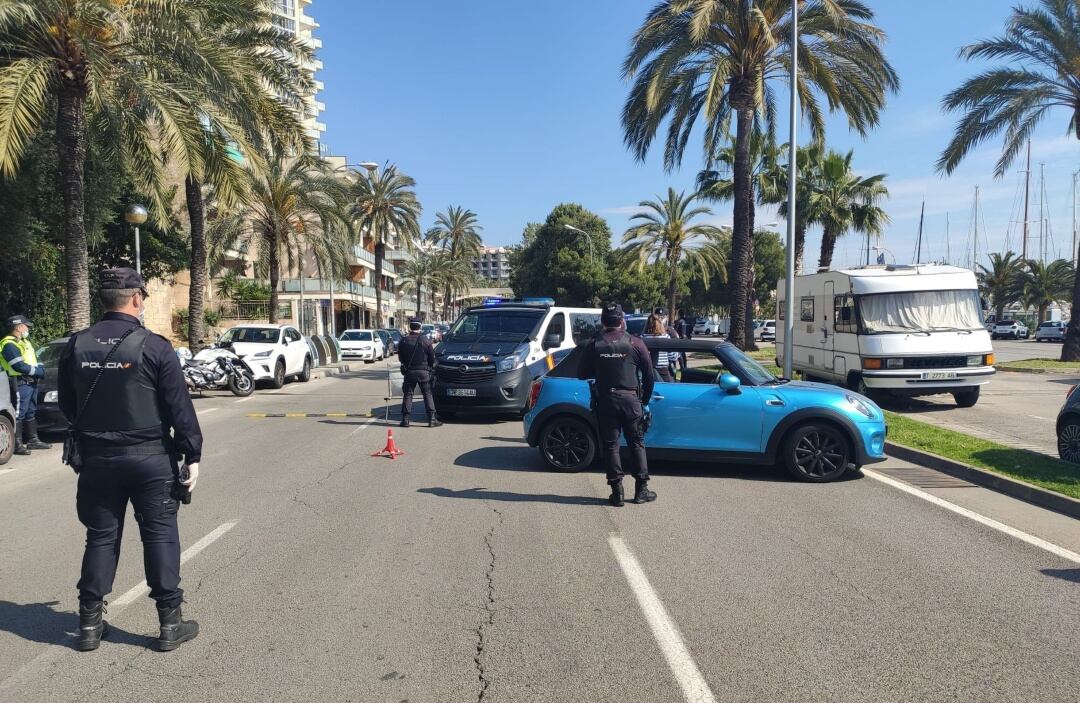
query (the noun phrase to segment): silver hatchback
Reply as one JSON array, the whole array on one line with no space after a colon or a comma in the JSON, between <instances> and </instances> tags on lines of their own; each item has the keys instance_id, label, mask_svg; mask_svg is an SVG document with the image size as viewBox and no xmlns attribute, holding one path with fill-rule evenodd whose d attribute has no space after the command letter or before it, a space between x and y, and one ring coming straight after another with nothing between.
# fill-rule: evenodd
<instances>
[{"instance_id":1,"label":"silver hatchback","mask_svg":"<svg viewBox=\"0 0 1080 703\"><path fill-rule=\"evenodd\" d=\"M1067 323L1060 321L1047 321L1039 324L1035 332L1034 338L1036 342L1049 341L1054 341L1063 342L1066 335Z\"/></svg>"}]
</instances>

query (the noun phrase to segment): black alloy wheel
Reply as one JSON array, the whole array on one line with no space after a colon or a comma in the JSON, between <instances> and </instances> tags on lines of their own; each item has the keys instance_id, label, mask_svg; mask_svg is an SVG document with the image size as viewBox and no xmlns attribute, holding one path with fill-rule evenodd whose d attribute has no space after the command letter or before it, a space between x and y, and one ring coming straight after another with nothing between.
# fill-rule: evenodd
<instances>
[{"instance_id":1,"label":"black alloy wheel","mask_svg":"<svg viewBox=\"0 0 1080 703\"><path fill-rule=\"evenodd\" d=\"M783 458L786 469L795 477L801 480L811 482L827 482L836 480L846 472L851 461L847 439L836 427L826 424L807 424L798 427L789 434L785 441Z\"/></svg>"},{"instance_id":2,"label":"black alloy wheel","mask_svg":"<svg viewBox=\"0 0 1080 703\"><path fill-rule=\"evenodd\" d=\"M1065 421L1058 432L1058 448L1059 456L1062 460L1076 464L1080 464L1080 418L1073 417Z\"/></svg>"},{"instance_id":3,"label":"black alloy wheel","mask_svg":"<svg viewBox=\"0 0 1080 703\"><path fill-rule=\"evenodd\" d=\"M304 364L301 372L297 377L299 381L305 383L311 381L311 371L312 363L310 357L305 357Z\"/></svg>"},{"instance_id":4,"label":"black alloy wheel","mask_svg":"<svg viewBox=\"0 0 1080 703\"><path fill-rule=\"evenodd\" d=\"M283 387L285 383L285 365L284 360L279 359L275 366L275 369L271 384L275 390Z\"/></svg>"},{"instance_id":5,"label":"black alloy wheel","mask_svg":"<svg viewBox=\"0 0 1080 703\"><path fill-rule=\"evenodd\" d=\"M594 433L587 423L575 417L567 416L553 419L547 423L542 431L539 444L541 453L548 466L557 471L566 472L580 471L591 465L596 455L597 445Z\"/></svg>"}]
</instances>

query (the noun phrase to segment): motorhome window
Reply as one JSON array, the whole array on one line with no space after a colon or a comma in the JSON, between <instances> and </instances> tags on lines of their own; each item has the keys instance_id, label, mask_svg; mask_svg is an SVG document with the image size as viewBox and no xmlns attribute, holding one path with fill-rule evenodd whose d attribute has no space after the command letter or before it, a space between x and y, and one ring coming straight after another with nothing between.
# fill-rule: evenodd
<instances>
[{"instance_id":1,"label":"motorhome window","mask_svg":"<svg viewBox=\"0 0 1080 703\"><path fill-rule=\"evenodd\" d=\"M804 322L813 322L815 319L815 314L814 297L804 297L801 299L800 310L800 319Z\"/></svg>"},{"instance_id":2,"label":"motorhome window","mask_svg":"<svg viewBox=\"0 0 1080 703\"><path fill-rule=\"evenodd\" d=\"M983 329L977 292L973 290L936 290L864 295L856 300L865 330L869 333L896 333L950 331L973 331Z\"/></svg>"},{"instance_id":3,"label":"motorhome window","mask_svg":"<svg viewBox=\"0 0 1080 703\"><path fill-rule=\"evenodd\" d=\"M834 297L834 329L837 332L858 333L858 326L853 297L849 295L840 295Z\"/></svg>"},{"instance_id":4,"label":"motorhome window","mask_svg":"<svg viewBox=\"0 0 1080 703\"><path fill-rule=\"evenodd\" d=\"M570 313L570 317L571 331L575 344L580 345L593 338L602 331L602 327L599 313Z\"/></svg>"},{"instance_id":5,"label":"motorhome window","mask_svg":"<svg viewBox=\"0 0 1080 703\"><path fill-rule=\"evenodd\" d=\"M545 314L544 310L484 310L480 311L467 312L460 317L450 331L455 341L478 341L482 339L504 339L516 338L521 339L533 337Z\"/></svg>"},{"instance_id":6,"label":"motorhome window","mask_svg":"<svg viewBox=\"0 0 1080 703\"><path fill-rule=\"evenodd\" d=\"M549 322L547 329L544 335L546 337L554 335L558 337L560 344L565 340L565 315L561 312L555 314Z\"/></svg>"}]
</instances>

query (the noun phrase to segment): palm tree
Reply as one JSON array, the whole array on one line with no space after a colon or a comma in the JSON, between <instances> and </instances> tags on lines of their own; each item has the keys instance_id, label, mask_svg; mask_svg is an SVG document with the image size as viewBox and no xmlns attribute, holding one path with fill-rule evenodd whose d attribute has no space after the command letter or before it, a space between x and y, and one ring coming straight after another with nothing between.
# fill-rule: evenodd
<instances>
[{"instance_id":1,"label":"palm tree","mask_svg":"<svg viewBox=\"0 0 1080 703\"><path fill-rule=\"evenodd\" d=\"M339 279L346 276L347 256L352 243L352 230L348 217L348 187L330 173L322 161L313 157L303 157L286 162L283 157L265 155L267 166L264 171L249 168L251 193L245 216L248 225L240 232L240 240L226 244L211 240L211 247L218 250L247 243L256 254L259 269L267 273L271 292L268 318L270 323L277 323L282 260L290 270L304 265L311 251L321 270ZM236 236L235 230L226 228L222 231L229 236Z\"/></svg>"},{"instance_id":2,"label":"palm tree","mask_svg":"<svg viewBox=\"0 0 1080 703\"><path fill-rule=\"evenodd\" d=\"M399 289L401 293L415 292L417 314L421 315L422 292L425 287L430 291L444 283L444 278L449 270L455 266L455 262L446 250L420 248L411 260L405 262L398 270L398 279Z\"/></svg>"},{"instance_id":3,"label":"palm tree","mask_svg":"<svg viewBox=\"0 0 1080 703\"><path fill-rule=\"evenodd\" d=\"M633 216L630 223L640 222L627 229L623 236L623 243L629 255L636 259L640 271L651 261L665 264L667 279L666 291L668 310L674 310L679 268L684 265L689 268L708 286L711 275L722 272L724 263L719 246L722 230L712 225L692 222L695 218L713 214L709 208L694 205L701 193L695 193L688 196L669 187L665 198L638 203L645 210Z\"/></svg>"},{"instance_id":4,"label":"palm tree","mask_svg":"<svg viewBox=\"0 0 1080 703\"><path fill-rule=\"evenodd\" d=\"M1071 261L1059 259L1046 264L1035 260L1027 260L1017 279L1022 296L1021 303L1027 307L1038 308L1038 322L1043 322L1050 304L1066 299L1071 291L1076 272Z\"/></svg>"},{"instance_id":5,"label":"palm tree","mask_svg":"<svg viewBox=\"0 0 1080 703\"><path fill-rule=\"evenodd\" d=\"M705 159L709 159L728 130L735 113L734 223L730 272L737 300L749 298L752 273L750 209L752 204L750 142L756 120L765 120L771 130L776 109L772 84L790 74L791 0L662 0L652 9L633 38L633 45L623 65L625 77L634 81L621 115L626 143L638 159L643 160L664 122L668 123L663 163L670 170L679 164L694 127L702 121ZM819 142L824 136L824 111L817 95L822 95L831 110L845 111L850 126L862 135L877 124L887 93L897 90L900 81L882 51L885 34L872 23L873 11L861 0L803 0L799 14L800 100L814 136ZM732 342L745 346L744 309L736 305L732 311Z\"/></svg>"},{"instance_id":6,"label":"palm tree","mask_svg":"<svg viewBox=\"0 0 1080 703\"><path fill-rule=\"evenodd\" d=\"M383 264L387 245L396 241L397 245L407 251L413 251L416 242L420 237L419 220L422 208L415 194L415 180L390 165L381 170L372 170L365 174L356 173L358 177L351 190L350 216L358 230L374 244L376 286L376 326L381 328L383 324L381 301Z\"/></svg>"},{"instance_id":7,"label":"palm tree","mask_svg":"<svg viewBox=\"0 0 1080 703\"><path fill-rule=\"evenodd\" d=\"M818 223L818 215L812 210L813 200L812 196L824 156L824 145L817 143L813 143L807 146L797 147L795 204L796 208L795 223L795 269L797 274L801 274L803 270L806 233L809 226ZM786 220L788 216L788 164L777 161L762 177L762 193L760 197L762 202L778 206L777 216ZM787 151L788 145L783 145L782 150Z\"/></svg>"},{"instance_id":8,"label":"palm tree","mask_svg":"<svg viewBox=\"0 0 1080 703\"><path fill-rule=\"evenodd\" d=\"M842 154L829 150L822 162L812 189L810 209L822 226L823 230L819 268L827 269L831 266L836 240L850 230L872 235L880 234L890 220L887 214L877 203L888 196L888 190L884 184L885 174L863 177L857 176L851 167L853 151Z\"/></svg>"},{"instance_id":9,"label":"palm tree","mask_svg":"<svg viewBox=\"0 0 1080 703\"><path fill-rule=\"evenodd\" d=\"M482 245L480 233L483 229L478 223L477 215L470 210L452 206L447 211L437 213L435 226L429 233L435 241L448 251L451 259L455 261L464 259L470 263L480 252ZM446 287L444 301L444 317L449 317L450 301L450 290Z\"/></svg>"},{"instance_id":10,"label":"palm tree","mask_svg":"<svg viewBox=\"0 0 1080 703\"><path fill-rule=\"evenodd\" d=\"M977 277L981 294L990 301L994 308L995 314L995 320L1001 320L1004 314L1004 309L1015 302L1019 301L1023 294L1018 279L1022 269L1022 261L1014 252L1010 251L1003 254L995 252L989 255L990 263L990 268L978 264Z\"/></svg>"}]
</instances>

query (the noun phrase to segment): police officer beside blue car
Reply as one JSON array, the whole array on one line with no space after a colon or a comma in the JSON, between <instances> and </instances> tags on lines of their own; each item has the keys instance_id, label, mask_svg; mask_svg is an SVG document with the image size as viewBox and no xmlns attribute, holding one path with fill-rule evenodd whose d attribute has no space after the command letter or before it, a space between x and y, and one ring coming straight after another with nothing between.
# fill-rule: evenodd
<instances>
[{"instance_id":1,"label":"police officer beside blue car","mask_svg":"<svg viewBox=\"0 0 1080 703\"><path fill-rule=\"evenodd\" d=\"M111 591L119 557L123 524L128 502L132 502L143 545L145 574L151 597L156 601L160 625L159 650L169 651L198 635L198 623L181 619L180 548L177 520L179 503L189 501L197 479L202 448L201 432L176 354L167 339L146 330L141 323L147 294L142 277L129 267L105 270L100 275L100 298L106 313L99 323L72 335L58 362L58 402L71 427L72 434L65 446L65 460L79 474L76 503L79 519L86 528L86 543L79 583L80 621L77 650L96 650L109 628L104 620L105 596Z\"/></svg>"},{"instance_id":2,"label":"police officer beside blue car","mask_svg":"<svg viewBox=\"0 0 1080 703\"><path fill-rule=\"evenodd\" d=\"M7 320L8 335L0 341L0 366L5 372L10 388L13 403L17 409L14 454L29 455L33 449L43 450L50 449L51 445L40 440L38 436L36 413L38 380L45 376L45 367L37 362L36 353L29 339L29 333L32 323L23 315L14 315Z\"/></svg>"}]
</instances>

